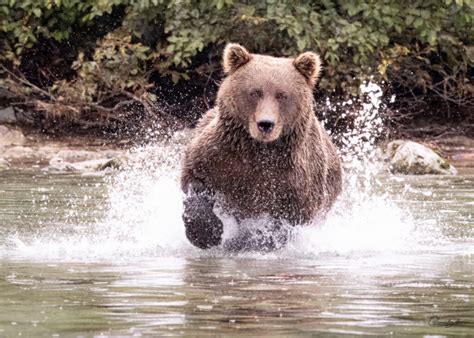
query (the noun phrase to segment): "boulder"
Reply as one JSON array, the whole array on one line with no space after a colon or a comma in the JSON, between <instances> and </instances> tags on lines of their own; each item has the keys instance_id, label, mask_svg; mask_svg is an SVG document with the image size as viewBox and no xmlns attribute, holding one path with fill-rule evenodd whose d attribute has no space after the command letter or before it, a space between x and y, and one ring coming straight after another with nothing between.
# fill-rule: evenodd
<instances>
[{"instance_id":1,"label":"boulder","mask_svg":"<svg viewBox=\"0 0 474 338\"><path fill-rule=\"evenodd\" d=\"M106 171L123 169L127 162L127 158L123 157L119 157L112 159L105 158L97 159L75 162L71 162L65 161L59 157L55 157L50 160L49 165L46 169L47 171L57 173L73 172L80 173L88 173Z\"/></svg>"},{"instance_id":2,"label":"boulder","mask_svg":"<svg viewBox=\"0 0 474 338\"><path fill-rule=\"evenodd\" d=\"M0 110L0 124L13 124L17 122L17 120L14 109L12 109L14 108L9 106Z\"/></svg>"},{"instance_id":3,"label":"boulder","mask_svg":"<svg viewBox=\"0 0 474 338\"><path fill-rule=\"evenodd\" d=\"M51 159L48 167L46 170L50 172L62 173L67 172L75 172L79 173L100 171L102 166L110 160L108 159L100 159L90 160L75 162L68 162L58 157L54 157L56 158Z\"/></svg>"},{"instance_id":4,"label":"boulder","mask_svg":"<svg viewBox=\"0 0 474 338\"><path fill-rule=\"evenodd\" d=\"M2 125L0 125L0 146L22 145L25 143L25 138L23 134L20 130L15 129Z\"/></svg>"},{"instance_id":5,"label":"boulder","mask_svg":"<svg viewBox=\"0 0 474 338\"><path fill-rule=\"evenodd\" d=\"M425 174L444 175L454 175L458 172L447 160L428 147L412 141L397 140L389 143L385 152L387 158L389 170L395 174L421 175Z\"/></svg>"}]
</instances>

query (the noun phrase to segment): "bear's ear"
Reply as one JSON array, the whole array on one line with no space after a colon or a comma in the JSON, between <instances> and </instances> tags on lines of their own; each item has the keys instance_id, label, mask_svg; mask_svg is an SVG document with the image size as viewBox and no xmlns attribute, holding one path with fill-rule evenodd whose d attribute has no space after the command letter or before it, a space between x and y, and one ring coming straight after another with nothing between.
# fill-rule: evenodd
<instances>
[{"instance_id":1,"label":"bear's ear","mask_svg":"<svg viewBox=\"0 0 474 338\"><path fill-rule=\"evenodd\" d=\"M230 74L236 71L240 67L249 62L251 58L251 54L243 47L238 44L230 43L226 45L223 54L223 66L225 74Z\"/></svg>"},{"instance_id":2,"label":"bear's ear","mask_svg":"<svg viewBox=\"0 0 474 338\"><path fill-rule=\"evenodd\" d=\"M319 55L313 52L306 52L301 54L293 60L293 64L296 69L303 75L311 86L314 86L320 74L321 66L321 61Z\"/></svg>"}]
</instances>

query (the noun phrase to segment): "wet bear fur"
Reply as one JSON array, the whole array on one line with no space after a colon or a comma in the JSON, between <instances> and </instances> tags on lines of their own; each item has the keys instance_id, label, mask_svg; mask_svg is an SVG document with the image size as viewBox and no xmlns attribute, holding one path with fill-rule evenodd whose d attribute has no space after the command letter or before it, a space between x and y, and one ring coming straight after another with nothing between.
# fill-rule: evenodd
<instances>
[{"instance_id":1,"label":"wet bear fur","mask_svg":"<svg viewBox=\"0 0 474 338\"><path fill-rule=\"evenodd\" d=\"M186 150L182 165L181 186L185 194L183 218L187 237L193 245L205 249L222 244L223 224L214 211L216 201L225 210L239 220L265 216L271 220L270 228L274 230L275 236L262 236L256 240L244 229L229 245L230 250L271 250L285 245L288 238L287 233L281 230L283 224L305 224L322 215L331 207L341 190L341 163L335 147L315 116L313 90L320 71L320 58L316 53L306 52L294 58L281 58L249 53L245 48L237 44L227 44L223 56L223 65L226 76L219 88L216 105L202 117L195 131L194 137Z\"/></svg>"}]
</instances>

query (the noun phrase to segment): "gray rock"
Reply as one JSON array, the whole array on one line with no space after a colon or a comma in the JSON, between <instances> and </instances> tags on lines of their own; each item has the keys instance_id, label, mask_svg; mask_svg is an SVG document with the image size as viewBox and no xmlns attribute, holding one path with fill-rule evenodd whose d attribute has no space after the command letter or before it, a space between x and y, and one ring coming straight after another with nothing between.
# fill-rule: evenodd
<instances>
[{"instance_id":1,"label":"gray rock","mask_svg":"<svg viewBox=\"0 0 474 338\"><path fill-rule=\"evenodd\" d=\"M2 125L0 125L0 146L21 145L25 144L25 138L23 134L20 130L15 129Z\"/></svg>"},{"instance_id":2,"label":"gray rock","mask_svg":"<svg viewBox=\"0 0 474 338\"><path fill-rule=\"evenodd\" d=\"M0 109L0 124L4 123L9 124L13 124L17 122L17 119L13 107L5 107L7 108Z\"/></svg>"},{"instance_id":3,"label":"gray rock","mask_svg":"<svg viewBox=\"0 0 474 338\"><path fill-rule=\"evenodd\" d=\"M404 174L421 175L425 174L444 175L454 175L458 172L447 160L439 155L431 149L421 144L410 141L397 140L389 143L385 152L388 159L389 170L395 174Z\"/></svg>"},{"instance_id":4,"label":"gray rock","mask_svg":"<svg viewBox=\"0 0 474 338\"><path fill-rule=\"evenodd\" d=\"M123 156L115 156L121 152L115 151L105 151L101 152L80 150L72 150L71 149L58 151L55 156L50 159L48 168L46 170L50 172L71 172L86 173L103 171L123 168L127 161L127 158Z\"/></svg>"},{"instance_id":5,"label":"gray rock","mask_svg":"<svg viewBox=\"0 0 474 338\"><path fill-rule=\"evenodd\" d=\"M62 158L56 157L51 160L47 169L46 170L50 172L60 173L69 172L83 173L90 172L95 172L100 171L105 164L111 160L107 159L99 159L82 161L78 162L73 162L75 163L64 161Z\"/></svg>"}]
</instances>

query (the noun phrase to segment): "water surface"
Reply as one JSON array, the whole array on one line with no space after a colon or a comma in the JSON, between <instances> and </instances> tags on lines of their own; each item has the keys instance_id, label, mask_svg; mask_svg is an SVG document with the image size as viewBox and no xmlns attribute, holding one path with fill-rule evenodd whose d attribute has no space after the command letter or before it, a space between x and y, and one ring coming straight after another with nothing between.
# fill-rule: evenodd
<instances>
[{"instance_id":1,"label":"water surface","mask_svg":"<svg viewBox=\"0 0 474 338\"><path fill-rule=\"evenodd\" d=\"M425 335L474 335L474 171L467 169L455 177L411 177L379 175L361 183L346 181L346 190L326 220L307 228L298 229L292 243L283 250L268 254L251 253L232 255L219 249L203 252L187 244L181 219L180 193L176 180L176 162L160 164L159 170L136 168L111 178L71 175L48 175L40 171L16 170L0 172L0 336L157 335L243 334L252 335L296 334L303 333Z\"/></svg>"}]
</instances>

